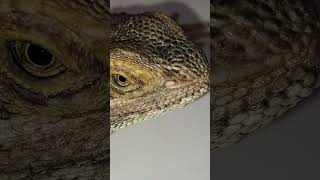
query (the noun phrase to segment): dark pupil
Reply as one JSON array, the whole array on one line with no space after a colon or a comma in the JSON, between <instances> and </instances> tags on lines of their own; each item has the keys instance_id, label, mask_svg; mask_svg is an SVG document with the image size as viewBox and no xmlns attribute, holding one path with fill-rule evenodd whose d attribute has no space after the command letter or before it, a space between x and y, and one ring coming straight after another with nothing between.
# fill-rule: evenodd
<instances>
[{"instance_id":1,"label":"dark pupil","mask_svg":"<svg viewBox=\"0 0 320 180\"><path fill-rule=\"evenodd\" d=\"M125 83L127 80L127 78L121 75L118 76L120 77L118 77L120 82Z\"/></svg>"},{"instance_id":2,"label":"dark pupil","mask_svg":"<svg viewBox=\"0 0 320 180\"><path fill-rule=\"evenodd\" d=\"M27 51L27 55L30 60L36 65L43 66L49 65L52 61L52 60L53 57L51 53L39 46L32 44L28 47Z\"/></svg>"}]
</instances>

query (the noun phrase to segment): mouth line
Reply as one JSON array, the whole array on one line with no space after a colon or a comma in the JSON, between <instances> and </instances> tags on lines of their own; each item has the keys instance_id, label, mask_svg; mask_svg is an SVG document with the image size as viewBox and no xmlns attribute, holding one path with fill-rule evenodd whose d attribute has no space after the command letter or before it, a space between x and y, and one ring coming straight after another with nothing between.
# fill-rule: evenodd
<instances>
[{"instance_id":1,"label":"mouth line","mask_svg":"<svg viewBox=\"0 0 320 180\"><path fill-rule=\"evenodd\" d=\"M111 111L110 118L113 119L121 119L121 117L125 119L129 116L133 114L139 115L143 116L143 114L147 114L152 111L157 112L155 111L163 112L170 111L178 108L176 107L179 106L183 106L187 105L191 103L202 96L208 93L208 90L203 90L207 88L204 87L197 90L193 90L193 92L189 94L193 94L194 95L179 96L179 92L184 92L186 88L187 87L191 84L195 82L193 81L185 83L186 87L184 88L175 88L177 89L181 89L181 91L177 91L177 92L172 94L172 97L176 97L175 98L163 100L164 101L169 101L167 104L163 103L161 108L156 105L160 103L151 103L151 99L147 102L150 103L154 106L147 108L149 109L136 109L129 112L123 112L125 113L120 112L112 113L113 110L117 110L119 108L112 108L111 106ZM156 93L157 95L162 96L173 90L168 88L167 91L165 91L161 93ZM138 100L132 100L129 104L126 104L129 108L131 103L132 104ZM190 99L190 101L184 101L188 99ZM186 103L181 103L181 102L185 102ZM193 88L189 89L192 90L192 89Z\"/></svg>"},{"instance_id":2,"label":"mouth line","mask_svg":"<svg viewBox=\"0 0 320 180\"><path fill-rule=\"evenodd\" d=\"M164 83L164 86L169 89L178 89L182 88L191 87L197 84L206 84L206 80L202 79L194 79L196 80L182 81L183 82L168 81Z\"/></svg>"}]
</instances>

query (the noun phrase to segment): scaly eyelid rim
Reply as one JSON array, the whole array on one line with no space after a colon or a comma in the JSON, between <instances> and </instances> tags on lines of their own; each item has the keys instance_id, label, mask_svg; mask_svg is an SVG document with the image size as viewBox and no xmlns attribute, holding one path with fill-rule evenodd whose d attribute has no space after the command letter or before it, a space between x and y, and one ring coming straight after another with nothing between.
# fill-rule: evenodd
<instances>
[{"instance_id":1,"label":"scaly eyelid rim","mask_svg":"<svg viewBox=\"0 0 320 180\"><path fill-rule=\"evenodd\" d=\"M18 54L17 53L16 49L16 45L14 41L9 41L8 44L8 48L10 52L10 54L13 59L13 60L16 64L17 66L18 64L19 68L24 69L21 64L21 59L20 59Z\"/></svg>"},{"instance_id":2,"label":"scaly eyelid rim","mask_svg":"<svg viewBox=\"0 0 320 180\"><path fill-rule=\"evenodd\" d=\"M10 52L10 54L14 62L21 70L29 75L38 79L47 79L58 75L64 71L63 69L63 71L58 73L58 74L50 76L37 76L27 71L22 65L21 59L18 54L16 49L17 47L15 42L13 41L8 41L8 45L7 45Z\"/></svg>"}]
</instances>

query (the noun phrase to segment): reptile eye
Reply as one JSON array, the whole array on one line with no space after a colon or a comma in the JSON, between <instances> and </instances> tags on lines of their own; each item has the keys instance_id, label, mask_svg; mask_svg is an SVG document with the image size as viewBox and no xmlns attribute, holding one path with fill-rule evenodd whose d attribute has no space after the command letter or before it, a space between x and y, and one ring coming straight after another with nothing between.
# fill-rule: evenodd
<instances>
[{"instance_id":1,"label":"reptile eye","mask_svg":"<svg viewBox=\"0 0 320 180\"><path fill-rule=\"evenodd\" d=\"M26 48L26 50L25 54L28 60L35 65L40 66L47 66L51 64L54 60L52 54L45 49L37 45L32 44L28 44Z\"/></svg>"},{"instance_id":2,"label":"reptile eye","mask_svg":"<svg viewBox=\"0 0 320 180\"><path fill-rule=\"evenodd\" d=\"M44 48L39 45L26 42L19 42L13 41L15 42L9 42L9 49L11 53L13 59L17 66L18 66L23 70L29 74L36 77L41 78L47 78L58 75L58 74L62 73L65 69L65 67L60 63L57 60L50 51Z\"/></svg>"},{"instance_id":3,"label":"reptile eye","mask_svg":"<svg viewBox=\"0 0 320 180\"><path fill-rule=\"evenodd\" d=\"M127 77L124 76L119 74L114 74L113 76L112 74L113 80L116 84L120 86L125 87L129 85L130 85L130 83Z\"/></svg>"}]
</instances>

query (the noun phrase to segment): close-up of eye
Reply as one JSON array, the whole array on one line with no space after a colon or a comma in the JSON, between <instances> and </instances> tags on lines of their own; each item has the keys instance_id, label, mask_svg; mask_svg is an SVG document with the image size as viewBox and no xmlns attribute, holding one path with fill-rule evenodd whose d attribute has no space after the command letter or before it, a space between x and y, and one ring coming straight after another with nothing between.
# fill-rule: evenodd
<instances>
[{"instance_id":1,"label":"close-up of eye","mask_svg":"<svg viewBox=\"0 0 320 180\"><path fill-rule=\"evenodd\" d=\"M49 78L58 75L63 72L65 68L50 51L39 45L27 42L24 42L13 41L9 42L9 50L12 58L15 64L24 71L33 76L39 78Z\"/></svg>"},{"instance_id":2,"label":"close-up of eye","mask_svg":"<svg viewBox=\"0 0 320 180\"><path fill-rule=\"evenodd\" d=\"M109 6L109 0L100 0L80 1L76 0L66 1L48 0L44 1L32 0L25 1L17 0L0 0L0 180L16 180L20 179L29 180L38 180L53 179L70 180L109 179L110 159L108 121L109 123L109 65L109 37L111 20ZM118 87L127 85L132 76L127 77L117 76ZM127 75L121 72L120 75Z\"/></svg>"},{"instance_id":3,"label":"close-up of eye","mask_svg":"<svg viewBox=\"0 0 320 180\"><path fill-rule=\"evenodd\" d=\"M126 76L118 74L116 74L112 75L112 77L115 84L116 82L116 85L123 87L129 86L130 85L130 81L129 80Z\"/></svg>"},{"instance_id":4,"label":"close-up of eye","mask_svg":"<svg viewBox=\"0 0 320 180\"><path fill-rule=\"evenodd\" d=\"M130 97L133 93L133 95L140 92L140 89L143 89L144 82L143 76L135 75L131 73L127 73L115 71L110 75L111 80L110 81L112 90L111 94L115 94L113 95L124 97L122 96Z\"/></svg>"}]
</instances>

